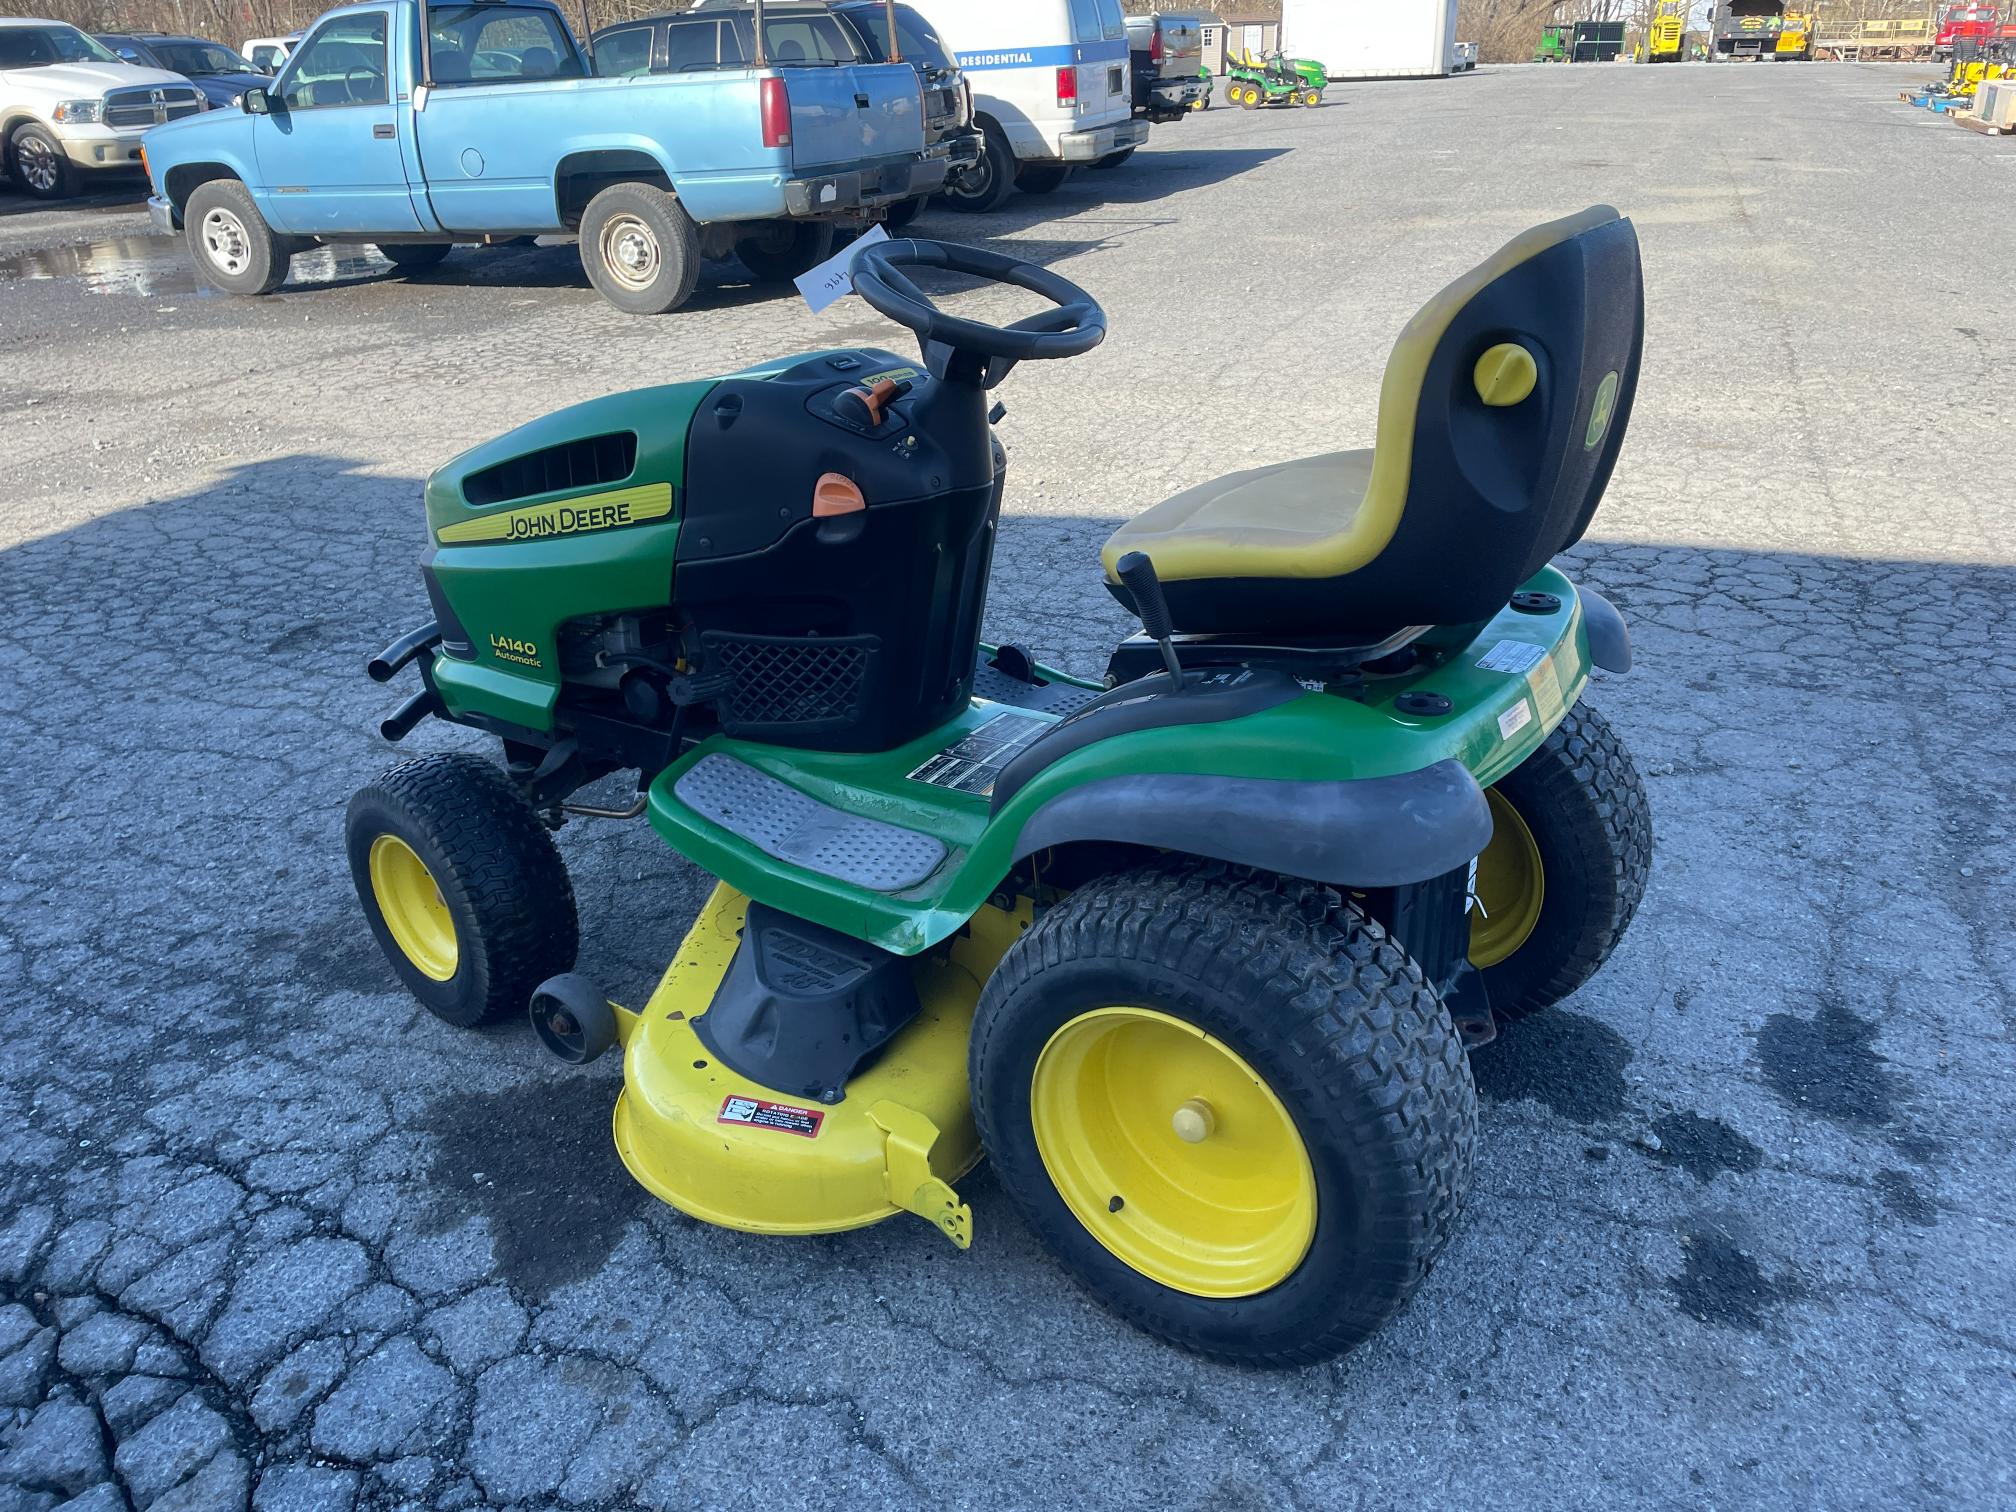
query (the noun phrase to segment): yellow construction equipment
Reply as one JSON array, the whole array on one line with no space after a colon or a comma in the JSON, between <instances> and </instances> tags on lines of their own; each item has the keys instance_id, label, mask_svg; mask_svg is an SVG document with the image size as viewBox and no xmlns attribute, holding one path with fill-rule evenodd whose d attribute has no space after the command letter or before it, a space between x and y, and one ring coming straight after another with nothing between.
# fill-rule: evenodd
<instances>
[{"instance_id":1,"label":"yellow construction equipment","mask_svg":"<svg viewBox=\"0 0 2016 1512\"><path fill-rule=\"evenodd\" d=\"M1684 55L1684 42L1691 0L1658 0L1647 38L1647 60L1651 62L1679 61Z\"/></svg>"},{"instance_id":2,"label":"yellow construction equipment","mask_svg":"<svg viewBox=\"0 0 2016 1512\"><path fill-rule=\"evenodd\" d=\"M1787 11L1783 16L1775 47L1776 57L1780 60L1810 60L1813 52L1817 18L1814 14Z\"/></svg>"}]
</instances>

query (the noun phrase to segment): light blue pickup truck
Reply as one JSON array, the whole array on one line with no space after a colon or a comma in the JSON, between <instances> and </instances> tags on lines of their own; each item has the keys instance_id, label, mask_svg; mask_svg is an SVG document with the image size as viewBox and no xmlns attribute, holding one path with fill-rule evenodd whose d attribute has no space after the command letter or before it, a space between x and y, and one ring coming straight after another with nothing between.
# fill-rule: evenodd
<instances>
[{"instance_id":1,"label":"light blue pickup truck","mask_svg":"<svg viewBox=\"0 0 2016 1512\"><path fill-rule=\"evenodd\" d=\"M790 279L830 254L836 222L873 218L888 206L938 189L947 170L943 151L928 148L917 73L910 65L828 60L794 33L807 19L758 13L722 29L716 66L686 74L596 77L557 7L546 0L375 0L331 10L316 22L269 87L245 92L238 110L213 111L149 131L143 141L157 228L183 232L200 274L225 292L261 295L281 286L294 253L320 241L368 242L406 268L436 264L455 243L499 244L542 234L575 234L589 280L615 306L635 314L664 313L691 295L702 258L738 257L760 280Z\"/></svg>"}]
</instances>

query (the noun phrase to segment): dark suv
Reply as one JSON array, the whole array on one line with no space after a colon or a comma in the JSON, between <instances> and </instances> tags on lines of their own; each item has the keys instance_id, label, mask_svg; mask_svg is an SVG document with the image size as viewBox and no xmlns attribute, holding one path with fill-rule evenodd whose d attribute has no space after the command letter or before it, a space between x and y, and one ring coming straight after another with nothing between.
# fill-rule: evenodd
<instances>
[{"instance_id":1,"label":"dark suv","mask_svg":"<svg viewBox=\"0 0 2016 1512\"><path fill-rule=\"evenodd\" d=\"M592 36L595 72L603 76L751 67L753 6L702 0L692 10L648 17L600 28ZM771 65L819 67L839 62L880 63L890 61L889 10L885 0L840 0L834 4L777 3L766 4L766 59ZM927 146L946 157L949 173L958 174L979 160L983 138L972 125L971 92L950 52L928 21L909 4L893 5L897 48L919 74ZM899 227L913 218L922 202L910 199L889 207L888 222Z\"/></svg>"},{"instance_id":2,"label":"dark suv","mask_svg":"<svg viewBox=\"0 0 2016 1512\"><path fill-rule=\"evenodd\" d=\"M212 108L235 105L247 88L269 86L273 80L229 47L200 38L148 32L98 35L97 40L126 62L182 74L196 86Z\"/></svg>"},{"instance_id":3,"label":"dark suv","mask_svg":"<svg viewBox=\"0 0 2016 1512\"><path fill-rule=\"evenodd\" d=\"M924 88L928 142L954 141L953 169L963 169L978 160L982 137L972 126L971 91L952 54L927 19L909 4L886 7L882 0L836 0L831 12L851 27L863 52L874 61L889 61L889 10L893 8L896 39L902 59L917 68Z\"/></svg>"}]
</instances>

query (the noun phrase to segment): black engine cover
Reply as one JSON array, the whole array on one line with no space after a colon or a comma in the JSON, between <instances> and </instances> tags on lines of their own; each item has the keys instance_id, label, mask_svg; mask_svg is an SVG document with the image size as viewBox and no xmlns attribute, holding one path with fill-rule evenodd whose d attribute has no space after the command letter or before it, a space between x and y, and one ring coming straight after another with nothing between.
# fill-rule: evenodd
<instances>
[{"instance_id":1,"label":"black engine cover","mask_svg":"<svg viewBox=\"0 0 2016 1512\"><path fill-rule=\"evenodd\" d=\"M769 376L725 379L691 422L674 588L675 614L688 649L709 679L726 686L717 708L723 730L740 738L837 751L884 750L905 743L944 721L969 698L1006 461L988 431L985 394L975 386L943 382L888 352L870 350L806 357ZM844 395L884 378L912 385L872 428ZM830 472L857 485L867 506L854 512L814 516L814 488Z\"/></svg>"}]
</instances>

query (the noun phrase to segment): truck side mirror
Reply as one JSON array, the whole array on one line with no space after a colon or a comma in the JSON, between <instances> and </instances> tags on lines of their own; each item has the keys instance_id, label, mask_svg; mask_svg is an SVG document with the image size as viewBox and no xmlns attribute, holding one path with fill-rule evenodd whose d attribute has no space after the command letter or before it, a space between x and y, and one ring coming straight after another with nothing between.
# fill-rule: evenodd
<instances>
[{"instance_id":1,"label":"truck side mirror","mask_svg":"<svg viewBox=\"0 0 2016 1512\"><path fill-rule=\"evenodd\" d=\"M248 115L271 115L271 101L267 90L262 87L253 87L246 90L240 97L241 110Z\"/></svg>"}]
</instances>

